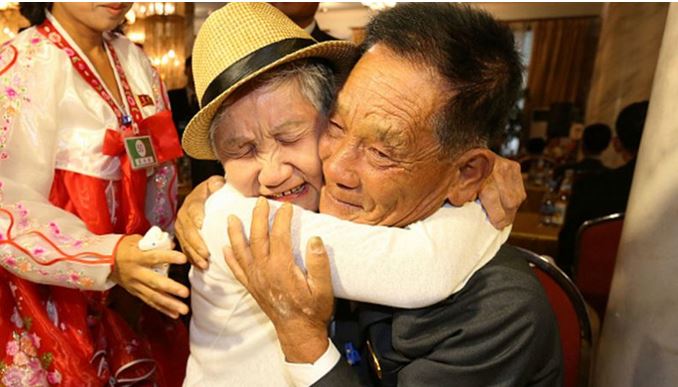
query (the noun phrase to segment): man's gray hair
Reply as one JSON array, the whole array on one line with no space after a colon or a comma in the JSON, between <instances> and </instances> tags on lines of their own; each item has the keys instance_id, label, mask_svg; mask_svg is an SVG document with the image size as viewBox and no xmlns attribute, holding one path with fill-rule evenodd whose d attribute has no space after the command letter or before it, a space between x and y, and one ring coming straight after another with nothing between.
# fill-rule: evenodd
<instances>
[{"instance_id":1,"label":"man's gray hair","mask_svg":"<svg viewBox=\"0 0 678 387\"><path fill-rule=\"evenodd\" d=\"M261 75L250 82L225 100L219 108L211 121L209 131L209 137L213 152L220 159L216 147L215 135L227 110L237 99L245 94L262 87L276 88L288 82L298 82L301 93L313 106L319 113L326 117L329 115L336 91L336 81L334 72L324 61L312 60L298 60L281 66Z\"/></svg>"}]
</instances>

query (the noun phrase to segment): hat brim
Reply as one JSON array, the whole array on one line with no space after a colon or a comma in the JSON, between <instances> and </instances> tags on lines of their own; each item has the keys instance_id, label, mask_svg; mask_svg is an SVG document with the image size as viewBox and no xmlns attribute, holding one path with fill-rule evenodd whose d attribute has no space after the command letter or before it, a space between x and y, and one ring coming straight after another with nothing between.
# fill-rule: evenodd
<instances>
[{"instance_id":1,"label":"hat brim","mask_svg":"<svg viewBox=\"0 0 678 387\"><path fill-rule=\"evenodd\" d=\"M252 72L225 90L200 110L190 121L186 127L182 139L182 145L187 154L195 159L210 160L217 159L210 144L209 133L210 124L222 103L237 90L249 81L266 72L281 65L302 59L315 58L328 60L332 66L339 79L347 75L359 54L357 48L353 43L346 41L326 41L314 44L303 49L298 50Z\"/></svg>"}]
</instances>

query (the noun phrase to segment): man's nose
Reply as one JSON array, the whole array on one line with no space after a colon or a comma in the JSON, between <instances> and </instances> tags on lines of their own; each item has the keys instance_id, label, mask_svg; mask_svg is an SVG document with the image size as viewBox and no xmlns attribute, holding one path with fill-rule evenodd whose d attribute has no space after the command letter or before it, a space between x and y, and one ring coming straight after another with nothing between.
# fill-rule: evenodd
<instances>
[{"instance_id":1,"label":"man's nose","mask_svg":"<svg viewBox=\"0 0 678 387\"><path fill-rule=\"evenodd\" d=\"M293 172L292 166L282 158L278 151L270 154L264 155L260 158L261 168L258 179L260 184L267 187L272 188L278 187L287 181L292 176Z\"/></svg>"},{"instance_id":2,"label":"man's nose","mask_svg":"<svg viewBox=\"0 0 678 387\"><path fill-rule=\"evenodd\" d=\"M351 144L350 141L342 141L341 144L336 144L329 157L323 161L323 169L325 176L325 180L327 184L334 184L345 189L354 189L358 187L360 183L359 176L357 172L358 163L357 150L355 144Z\"/></svg>"}]
</instances>

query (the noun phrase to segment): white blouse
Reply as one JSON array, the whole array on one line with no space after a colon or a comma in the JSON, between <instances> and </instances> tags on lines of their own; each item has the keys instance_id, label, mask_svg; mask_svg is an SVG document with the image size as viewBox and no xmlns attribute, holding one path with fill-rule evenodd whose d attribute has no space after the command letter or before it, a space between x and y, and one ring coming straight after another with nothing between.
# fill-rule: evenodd
<instances>
[{"instance_id":1,"label":"white blouse","mask_svg":"<svg viewBox=\"0 0 678 387\"><path fill-rule=\"evenodd\" d=\"M491 225L479 203L468 203L462 207L445 206L428 218L404 228L395 228L358 224L294 207L292 230L293 250L298 264L304 268L303 254L308 240L313 236L321 236L329 254L334 292L337 297L404 308L416 308L431 305L462 289L471 276L495 255L510 233L510 226L500 232ZM230 244L227 235L227 216L232 213L241 219L248 233L256 198L245 198L228 184L209 198L206 204L202 234L210 253L210 267L203 271L193 268L190 273L193 315L190 327L190 353L184 386L272 386L293 385L294 380L285 368L284 359L273 325L244 287L238 282L224 261L222 248ZM272 214L279 207L281 203L269 201Z\"/></svg>"},{"instance_id":2,"label":"white blouse","mask_svg":"<svg viewBox=\"0 0 678 387\"><path fill-rule=\"evenodd\" d=\"M75 215L50 204L48 199L56 169L75 172L111 182L121 179L119 158L102 154L103 139L107 129L119 129L118 119L110 107L73 67L66 53L32 27L0 47L0 266L17 276L39 283L102 291L114 285L107 279L110 274L114 249L122 235L93 235ZM170 108L160 79L141 49L122 36L106 34L118 56L134 96L146 103L137 103L144 118ZM146 218L164 229L172 229L176 191L166 184L177 174L173 165L165 164L148 171ZM48 19L93 70L92 64L54 18L48 14ZM116 207L112 194L107 196L109 210Z\"/></svg>"}]
</instances>

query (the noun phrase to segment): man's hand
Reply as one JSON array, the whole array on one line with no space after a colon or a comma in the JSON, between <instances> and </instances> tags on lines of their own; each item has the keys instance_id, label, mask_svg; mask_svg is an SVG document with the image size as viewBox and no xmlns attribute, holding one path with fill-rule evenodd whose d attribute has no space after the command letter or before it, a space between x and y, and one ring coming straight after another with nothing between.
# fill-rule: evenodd
<instances>
[{"instance_id":1,"label":"man's hand","mask_svg":"<svg viewBox=\"0 0 678 387\"><path fill-rule=\"evenodd\" d=\"M520 169L520 164L516 162L498 156L495 161L492 173L483 186L479 195L480 200L487 213L491 223L498 229L502 229L512 223L520 206L527 196L525 190Z\"/></svg>"},{"instance_id":2,"label":"man's hand","mask_svg":"<svg viewBox=\"0 0 678 387\"><path fill-rule=\"evenodd\" d=\"M152 307L173 318L177 318L181 314L189 313L187 305L176 299L172 295L184 298L189 296L189 290L183 285L153 271L153 266L164 264L182 264L186 263L186 257L180 252L169 250L157 250L143 251L138 248L138 242L142 237L138 235L130 235L122 238L116 250L114 270L111 274L111 280L122 286L131 294L139 298Z\"/></svg>"},{"instance_id":3,"label":"man's hand","mask_svg":"<svg viewBox=\"0 0 678 387\"><path fill-rule=\"evenodd\" d=\"M313 363L326 351L328 344L327 327L333 312L333 295L328 257L321 239L316 237L309 240L306 253L306 275L295 263L292 251L290 230L293 211L291 204L284 204L277 212L269 235L268 217L269 213L268 202L261 197L254 208L251 228L251 236L249 246L242 230L242 224L237 217L230 216L228 220L228 231L232 247L224 249L225 259L235 276L247 289L274 324L284 353L288 362L299 363Z\"/></svg>"},{"instance_id":4,"label":"man's hand","mask_svg":"<svg viewBox=\"0 0 678 387\"><path fill-rule=\"evenodd\" d=\"M201 269L206 269L208 265L209 252L199 233L201 227L204 219L204 212L205 202L210 195L222 187L225 183L224 177L220 176L213 176L194 188L192 192L187 196L178 212L175 224L175 232L183 251L187 256L190 263L197 266Z\"/></svg>"}]
</instances>

